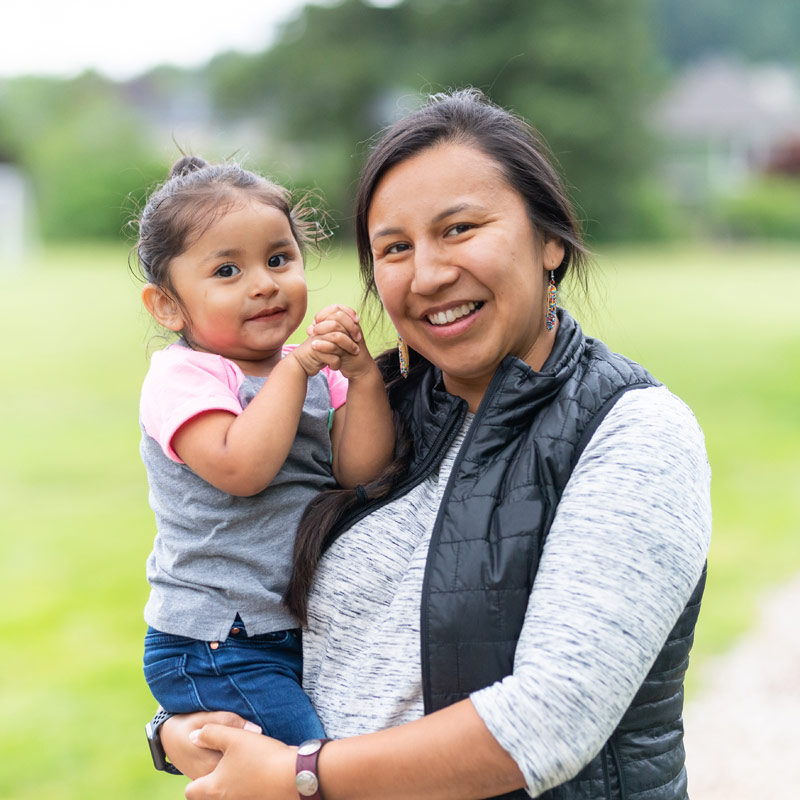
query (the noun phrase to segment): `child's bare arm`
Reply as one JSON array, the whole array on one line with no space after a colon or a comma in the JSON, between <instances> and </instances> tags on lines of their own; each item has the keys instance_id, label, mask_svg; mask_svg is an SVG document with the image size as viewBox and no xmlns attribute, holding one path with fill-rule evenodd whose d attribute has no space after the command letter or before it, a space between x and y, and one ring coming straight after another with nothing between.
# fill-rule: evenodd
<instances>
[{"instance_id":1,"label":"child's bare arm","mask_svg":"<svg viewBox=\"0 0 800 800\"><path fill-rule=\"evenodd\" d=\"M316 354L314 339L309 339L275 365L262 388L238 416L226 411L208 411L186 422L173 437L172 446L181 459L199 476L222 491L239 496L251 496L263 490L274 479L287 457L295 438L307 390L308 377L319 371L327 362L327 357Z\"/></svg>"},{"instance_id":2,"label":"child's bare arm","mask_svg":"<svg viewBox=\"0 0 800 800\"><path fill-rule=\"evenodd\" d=\"M382 377L364 342L357 316L353 310L342 306L331 306L318 313L309 330L318 341L321 350L328 343L339 348L339 352L329 365L339 369L349 382L346 403L335 412L331 434L333 458L333 471L338 483L343 487L350 488L374 479L382 469L390 463L393 455L395 437L392 416ZM355 351L342 347L345 334L358 346Z\"/></svg>"}]
</instances>

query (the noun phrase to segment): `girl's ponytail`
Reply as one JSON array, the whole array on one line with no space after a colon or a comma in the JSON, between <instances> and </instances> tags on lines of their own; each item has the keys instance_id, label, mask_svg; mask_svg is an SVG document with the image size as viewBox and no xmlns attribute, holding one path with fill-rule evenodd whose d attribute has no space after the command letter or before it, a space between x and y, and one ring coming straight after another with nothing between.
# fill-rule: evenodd
<instances>
[{"instance_id":1,"label":"girl's ponytail","mask_svg":"<svg viewBox=\"0 0 800 800\"><path fill-rule=\"evenodd\" d=\"M208 162L200 157L192 155L184 155L173 164L169 173L168 180L178 177L182 177L191 173L209 166Z\"/></svg>"}]
</instances>

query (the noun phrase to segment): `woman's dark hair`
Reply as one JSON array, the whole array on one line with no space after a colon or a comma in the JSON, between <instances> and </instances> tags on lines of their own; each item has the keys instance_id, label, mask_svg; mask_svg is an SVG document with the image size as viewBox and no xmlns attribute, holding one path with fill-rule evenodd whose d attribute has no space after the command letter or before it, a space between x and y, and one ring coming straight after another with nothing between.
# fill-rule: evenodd
<instances>
[{"instance_id":1,"label":"woman's dark hair","mask_svg":"<svg viewBox=\"0 0 800 800\"><path fill-rule=\"evenodd\" d=\"M463 89L431 96L423 106L387 128L379 137L369 154L361 174L355 204L355 229L361 274L365 289L365 299L378 298L374 277L374 265L368 227L368 215L374 194L382 178L391 168L437 145L455 143L473 146L497 163L510 185L523 197L533 229L541 240L559 239L564 245L564 256L553 277L558 285L570 272L583 283L588 256L576 216L545 144L536 131L523 119L489 101L478 89ZM334 490L319 494L307 507L300 524L295 545L293 573L284 599L289 607L303 622L307 622L307 597L316 567L331 533L345 514L367 500L385 498L406 474L414 445L403 421L394 413L397 438L395 459L376 480L356 490ZM388 351L377 358L390 392L399 382L396 352ZM408 385L415 383L430 365L420 354L412 351Z\"/></svg>"},{"instance_id":2,"label":"woman's dark hair","mask_svg":"<svg viewBox=\"0 0 800 800\"><path fill-rule=\"evenodd\" d=\"M135 250L140 274L146 281L163 289L179 302L170 278L170 262L185 251L191 243L244 196L275 208L286 215L294 237L302 251L312 241L315 224L308 218L314 211L304 204L295 202L289 190L235 163L210 164L197 156L183 156L171 168L168 179L151 194L138 220L138 235Z\"/></svg>"}]
</instances>

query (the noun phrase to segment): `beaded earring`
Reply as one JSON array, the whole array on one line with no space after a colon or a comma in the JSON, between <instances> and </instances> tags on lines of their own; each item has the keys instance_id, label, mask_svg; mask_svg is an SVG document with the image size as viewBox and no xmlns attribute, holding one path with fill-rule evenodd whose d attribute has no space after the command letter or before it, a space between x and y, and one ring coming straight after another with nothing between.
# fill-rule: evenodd
<instances>
[{"instance_id":1,"label":"beaded earring","mask_svg":"<svg viewBox=\"0 0 800 800\"><path fill-rule=\"evenodd\" d=\"M554 278L554 270L551 270L548 288L548 294L546 320L545 326L548 331L552 330L556 322L556 302L557 290Z\"/></svg>"},{"instance_id":2,"label":"beaded earring","mask_svg":"<svg viewBox=\"0 0 800 800\"><path fill-rule=\"evenodd\" d=\"M401 336L398 334L397 341L397 345L400 370L401 375L404 379L408 377L409 371L409 354L408 347Z\"/></svg>"}]
</instances>

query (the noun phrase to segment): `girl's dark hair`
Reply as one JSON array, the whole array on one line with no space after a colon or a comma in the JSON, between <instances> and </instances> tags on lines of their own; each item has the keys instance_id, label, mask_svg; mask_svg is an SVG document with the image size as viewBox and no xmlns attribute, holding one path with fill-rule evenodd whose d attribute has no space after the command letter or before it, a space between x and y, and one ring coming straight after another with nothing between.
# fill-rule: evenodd
<instances>
[{"instance_id":1,"label":"girl's dark hair","mask_svg":"<svg viewBox=\"0 0 800 800\"><path fill-rule=\"evenodd\" d=\"M475 147L498 164L508 182L523 198L533 228L543 242L555 238L564 244L564 256L553 275L558 285L570 272L584 284L588 258L580 226L546 146L536 131L523 119L491 102L477 89L462 90L432 95L424 105L387 128L379 137L369 154L361 174L355 204L355 229L361 274L365 289L365 299L377 298L373 258L368 229L368 215L374 194L382 178L391 168L437 145L448 143L457 143ZM299 526L294 555L294 571L284 599L288 606L303 622L307 621L307 596L316 567L331 533L345 514L367 500L386 497L407 472L413 444L404 422L395 414L397 441L394 461L376 480L357 490L334 490L322 493L309 504ZM378 358L390 394L399 381L396 354L388 351ZM430 365L420 354L412 351L408 388L417 381Z\"/></svg>"},{"instance_id":2,"label":"girl's dark hair","mask_svg":"<svg viewBox=\"0 0 800 800\"><path fill-rule=\"evenodd\" d=\"M289 190L233 162L211 165L198 156L183 156L171 168L168 179L151 194L138 220L138 235L135 250L139 271L145 280L163 289L179 302L170 278L169 263L185 251L191 243L244 196L275 208L286 215L294 237L302 251L314 238L312 234L316 224L309 219L314 210L294 200Z\"/></svg>"}]
</instances>

